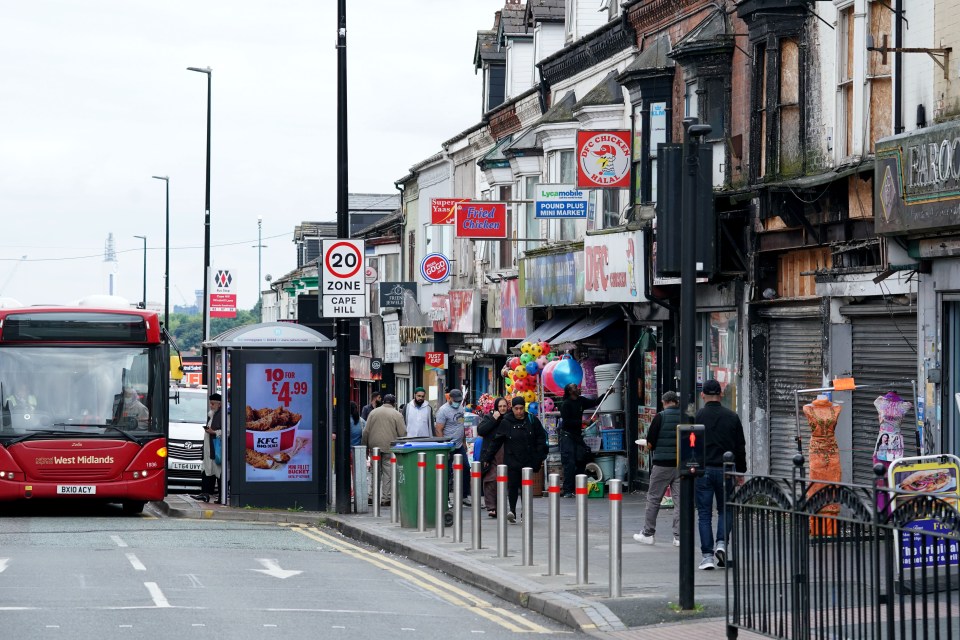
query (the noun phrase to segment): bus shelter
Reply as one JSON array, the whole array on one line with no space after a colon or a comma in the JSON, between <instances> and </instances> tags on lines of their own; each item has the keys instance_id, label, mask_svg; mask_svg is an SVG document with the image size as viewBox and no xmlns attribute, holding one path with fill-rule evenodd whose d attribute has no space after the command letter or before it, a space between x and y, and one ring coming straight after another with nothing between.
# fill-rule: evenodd
<instances>
[{"instance_id":1,"label":"bus shelter","mask_svg":"<svg viewBox=\"0 0 960 640\"><path fill-rule=\"evenodd\" d=\"M210 380L231 381L225 392L221 390L226 410L222 412L221 430L226 436L222 449L221 502L236 507L250 506L318 510L326 509L331 481L330 449L332 421L332 383L331 356L336 342L307 327L292 323L261 323L231 329L203 343Z\"/></svg>"}]
</instances>

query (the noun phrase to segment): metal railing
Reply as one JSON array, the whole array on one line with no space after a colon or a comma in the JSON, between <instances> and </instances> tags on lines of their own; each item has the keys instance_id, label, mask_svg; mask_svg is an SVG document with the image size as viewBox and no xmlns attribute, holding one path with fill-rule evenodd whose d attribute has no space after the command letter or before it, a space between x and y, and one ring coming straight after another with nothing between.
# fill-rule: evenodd
<instances>
[{"instance_id":1,"label":"metal railing","mask_svg":"<svg viewBox=\"0 0 960 640\"><path fill-rule=\"evenodd\" d=\"M802 476L804 457L797 455L792 479L735 474L729 464L725 475L738 481L726 499L726 544L727 638L736 638L739 628L775 637L802 640L835 638L852 639L960 638L960 529L960 517L953 501L926 494L891 489L882 485L883 466L875 466L876 486L823 482Z\"/></svg>"}]
</instances>

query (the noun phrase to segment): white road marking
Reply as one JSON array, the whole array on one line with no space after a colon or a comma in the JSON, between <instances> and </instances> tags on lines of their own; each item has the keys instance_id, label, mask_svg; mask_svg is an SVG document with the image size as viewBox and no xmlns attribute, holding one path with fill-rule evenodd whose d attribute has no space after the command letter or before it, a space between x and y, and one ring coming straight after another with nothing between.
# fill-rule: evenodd
<instances>
[{"instance_id":1,"label":"white road marking","mask_svg":"<svg viewBox=\"0 0 960 640\"><path fill-rule=\"evenodd\" d=\"M415 629L411 628L401 628L401 631L416 631Z\"/></svg>"},{"instance_id":2,"label":"white road marking","mask_svg":"<svg viewBox=\"0 0 960 640\"><path fill-rule=\"evenodd\" d=\"M46 628L60 628L60 625L46 625Z\"/></svg>"},{"instance_id":3,"label":"white road marking","mask_svg":"<svg viewBox=\"0 0 960 640\"><path fill-rule=\"evenodd\" d=\"M124 541L117 535L113 535L109 538L119 547L123 548L128 547L128 544Z\"/></svg>"},{"instance_id":4,"label":"white road marking","mask_svg":"<svg viewBox=\"0 0 960 640\"><path fill-rule=\"evenodd\" d=\"M345 629L345 626L333 625L335 626L332 626L333 629Z\"/></svg>"},{"instance_id":5,"label":"white road marking","mask_svg":"<svg viewBox=\"0 0 960 640\"><path fill-rule=\"evenodd\" d=\"M12 606L10 607L0 607L0 611L22 611L37 610L37 607L18 607Z\"/></svg>"},{"instance_id":6,"label":"white road marking","mask_svg":"<svg viewBox=\"0 0 960 640\"><path fill-rule=\"evenodd\" d=\"M192 623L191 626L194 627L205 627L205 624L203 623Z\"/></svg>"},{"instance_id":7,"label":"white road marking","mask_svg":"<svg viewBox=\"0 0 960 640\"><path fill-rule=\"evenodd\" d=\"M127 553L126 556L129 561L135 570L142 571L146 571L146 568L140 560L139 560L134 553Z\"/></svg>"},{"instance_id":8,"label":"white road marking","mask_svg":"<svg viewBox=\"0 0 960 640\"><path fill-rule=\"evenodd\" d=\"M169 603L157 584L154 582L145 582L144 584L149 592L157 608L168 608L172 606Z\"/></svg>"},{"instance_id":9,"label":"white road marking","mask_svg":"<svg viewBox=\"0 0 960 640\"><path fill-rule=\"evenodd\" d=\"M268 627L273 628L277 627L279 625L273 624L263 624L264 627Z\"/></svg>"},{"instance_id":10,"label":"white road marking","mask_svg":"<svg viewBox=\"0 0 960 640\"><path fill-rule=\"evenodd\" d=\"M10 559L8 558L0 558L0 573L2 573L7 567Z\"/></svg>"},{"instance_id":11,"label":"white road marking","mask_svg":"<svg viewBox=\"0 0 960 640\"><path fill-rule=\"evenodd\" d=\"M277 560L271 559L256 559L265 569L251 569L254 571L278 578L283 579L300 574L303 571L297 570L282 570L278 564Z\"/></svg>"},{"instance_id":12,"label":"white road marking","mask_svg":"<svg viewBox=\"0 0 960 640\"><path fill-rule=\"evenodd\" d=\"M133 628L133 625L127 624L121 624L120 623L119 628Z\"/></svg>"}]
</instances>

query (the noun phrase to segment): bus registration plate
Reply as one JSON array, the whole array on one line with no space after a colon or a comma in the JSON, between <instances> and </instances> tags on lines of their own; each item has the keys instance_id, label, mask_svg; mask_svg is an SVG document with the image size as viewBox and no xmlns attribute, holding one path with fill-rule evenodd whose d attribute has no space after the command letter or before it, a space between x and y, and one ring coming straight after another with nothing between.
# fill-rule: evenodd
<instances>
[{"instance_id":1,"label":"bus registration plate","mask_svg":"<svg viewBox=\"0 0 960 640\"><path fill-rule=\"evenodd\" d=\"M68 495L96 495L96 486L92 485L57 485L57 494Z\"/></svg>"}]
</instances>

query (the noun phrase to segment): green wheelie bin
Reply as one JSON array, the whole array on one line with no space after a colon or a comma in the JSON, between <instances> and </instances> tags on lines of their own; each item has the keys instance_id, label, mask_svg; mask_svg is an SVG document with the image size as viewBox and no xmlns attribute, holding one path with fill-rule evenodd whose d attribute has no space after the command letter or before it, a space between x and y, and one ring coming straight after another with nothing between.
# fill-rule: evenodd
<instances>
[{"instance_id":1,"label":"green wheelie bin","mask_svg":"<svg viewBox=\"0 0 960 640\"><path fill-rule=\"evenodd\" d=\"M442 477L442 486L446 487L448 483L451 453L455 448L453 443L443 438L412 438L398 440L392 444L391 451L397 458L397 477L396 485L393 489L393 499L398 501L401 528L417 528L417 489L418 453L426 453L425 494L425 525L428 530L436 527L436 454L442 454L446 456ZM453 518L448 506L444 504L444 523L448 526L452 525ZM442 492L446 500L447 492Z\"/></svg>"}]
</instances>

